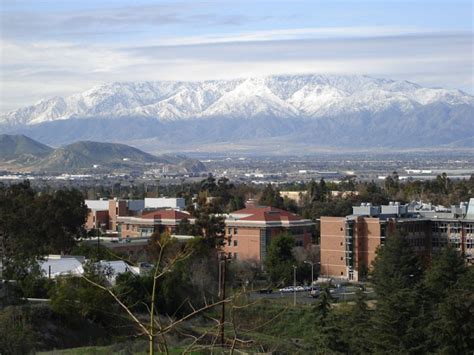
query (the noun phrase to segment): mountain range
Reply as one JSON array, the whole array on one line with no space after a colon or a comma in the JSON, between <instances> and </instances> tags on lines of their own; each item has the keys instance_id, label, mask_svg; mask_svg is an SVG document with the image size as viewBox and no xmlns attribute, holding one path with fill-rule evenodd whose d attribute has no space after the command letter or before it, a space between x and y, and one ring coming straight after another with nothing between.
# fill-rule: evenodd
<instances>
[{"instance_id":1,"label":"mountain range","mask_svg":"<svg viewBox=\"0 0 474 355\"><path fill-rule=\"evenodd\" d=\"M245 79L192 82L120 82L108 83L65 98L54 97L0 116L0 132L24 133L49 144L58 145L80 140L119 141L133 141L135 145L146 144L183 148L215 143L266 142L278 141L290 145L361 148L372 147L424 147L453 146L474 147L474 97L461 91L436 88L426 88L410 82L351 75L294 75L288 76L253 77Z\"/></svg>"},{"instance_id":2,"label":"mountain range","mask_svg":"<svg viewBox=\"0 0 474 355\"><path fill-rule=\"evenodd\" d=\"M101 170L105 169L109 170L118 169L124 170L150 168L161 166L171 166L172 170L184 172L200 172L206 170L205 166L199 161L180 156L155 156L124 144L95 142L91 141L80 141L54 149L23 135L14 135L0 134L0 167L9 170L16 170L52 172L65 172Z\"/></svg>"}]
</instances>

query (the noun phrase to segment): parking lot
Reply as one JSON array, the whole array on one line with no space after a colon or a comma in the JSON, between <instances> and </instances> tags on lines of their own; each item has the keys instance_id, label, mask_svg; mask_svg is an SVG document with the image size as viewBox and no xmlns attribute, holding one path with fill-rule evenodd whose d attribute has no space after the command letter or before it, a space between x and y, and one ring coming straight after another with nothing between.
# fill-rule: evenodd
<instances>
[{"instance_id":1,"label":"parking lot","mask_svg":"<svg viewBox=\"0 0 474 355\"><path fill-rule=\"evenodd\" d=\"M284 300L289 302L293 301L294 293L296 293L296 297L297 303L311 304L317 300L317 297L312 297L309 290L293 292L289 288L286 290L275 289L270 293L261 293L257 291L250 294L250 299L254 300L259 299L265 299ZM336 288L330 288L330 292L331 296L336 302L340 301L342 302L351 301L355 299L356 291L360 288L357 286L343 286ZM364 291L368 298L373 298L375 294L372 289L368 289Z\"/></svg>"}]
</instances>

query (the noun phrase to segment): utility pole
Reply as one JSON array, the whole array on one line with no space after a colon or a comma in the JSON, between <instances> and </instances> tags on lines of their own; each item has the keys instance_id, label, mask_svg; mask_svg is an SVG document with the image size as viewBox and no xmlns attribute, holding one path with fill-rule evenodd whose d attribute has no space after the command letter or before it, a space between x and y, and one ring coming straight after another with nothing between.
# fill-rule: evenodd
<instances>
[{"instance_id":1,"label":"utility pole","mask_svg":"<svg viewBox=\"0 0 474 355\"><path fill-rule=\"evenodd\" d=\"M221 309L220 331L220 336L221 346L224 347L225 343L225 336L224 332L225 322L225 305L226 289L225 285L226 279L226 270L227 258L225 255L221 255L221 259L219 263L220 276L220 280L221 290L220 290L222 305L221 303L222 311Z\"/></svg>"},{"instance_id":2,"label":"utility pole","mask_svg":"<svg viewBox=\"0 0 474 355\"><path fill-rule=\"evenodd\" d=\"M94 231L97 237L97 258L100 259L100 233L98 229L96 228L95 227Z\"/></svg>"},{"instance_id":3,"label":"utility pole","mask_svg":"<svg viewBox=\"0 0 474 355\"><path fill-rule=\"evenodd\" d=\"M294 288L293 297L294 295L293 300L293 305L296 306L296 272L297 266L293 265L294 282L293 284Z\"/></svg>"}]
</instances>

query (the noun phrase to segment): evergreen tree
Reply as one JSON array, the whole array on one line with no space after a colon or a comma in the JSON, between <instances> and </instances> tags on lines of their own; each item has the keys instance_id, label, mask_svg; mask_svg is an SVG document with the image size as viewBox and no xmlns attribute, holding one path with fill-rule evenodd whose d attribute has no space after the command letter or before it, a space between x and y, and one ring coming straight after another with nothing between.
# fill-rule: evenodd
<instances>
[{"instance_id":1,"label":"evergreen tree","mask_svg":"<svg viewBox=\"0 0 474 355\"><path fill-rule=\"evenodd\" d=\"M428 325L426 329L428 338L430 351L446 354L468 354L474 347L474 273L472 268L468 268L459 252L451 246L447 246L437 255L433 259L431 267L427 272L424 279L424 284L429 304Z\"/></svg>"},{"instance_id":2,"label":"evergreen tree","mask_svg":"<svg viewBox=\"0 0 474 355\"><path fill-rule=\"evenodd\" d=\"M263 206L269 206L277 208L284 208L284 201L280 194L278 190L273 188L272 184L268 184L264 189L261 196L259 200L259 204Z\"/></svg>"},{"instance_id":3,"label":"evergreen tree","mask_svg":"<svg viewBox=\"0 0 474 355\"><path fill-rule=\"evenodd\" d=\"M344 337L348 345L349 351L352 354L366 354L372 351L371 337L368 334L372 335L371 331L371 326L372 326L369 312L366 301L366 297L362 290L357 290L356 295L355 303L350 312L348 318L344 324Z\"/></svg>"},{"instance_id":4,"label":"evergreen tree","mask_svg":"<svg viewBox=\"0 0 474 355\"><path fill-rule=\"evenodd\" d=\"M293 270L292 266L297 264L292 252L294 245L294 238L288 234L282 234L273 238L272 239L266 256L265 263L266 269L272 282L279 283L289 283L293 278Z\"/></svg>"},{"instance_id":5,"label":"evergreen tree","mask_svg":"<svg viewBox=\"0 0 474 355\"><path fill-rule=\"evenodd\" d=\"M347 345L344 341L344 337L341 337L342 332L341 321L337 316L332 313L330 301L333 300L327 287L321 293L318 299L313 306L314 320L315 321L313 337L311 342L316 354L331 354L344 353L347 349Z\"/></svg>"},{"instance_id":6,"label":"evergreen tree","mask_svg":"<svg viewBox=\"0 0 474 355\"><path fill-rule=\"evenodd\" d=\"M420 285L422 274L421 264L407 240L397 232L387 238L386 244L378 250L374 263L373 278L377 295L377 306L374 316L374 351L382 353L392 352L399 353L417 353L424 352L425 340L423 318L424 305Z\"/></svg>"}]
</instances>

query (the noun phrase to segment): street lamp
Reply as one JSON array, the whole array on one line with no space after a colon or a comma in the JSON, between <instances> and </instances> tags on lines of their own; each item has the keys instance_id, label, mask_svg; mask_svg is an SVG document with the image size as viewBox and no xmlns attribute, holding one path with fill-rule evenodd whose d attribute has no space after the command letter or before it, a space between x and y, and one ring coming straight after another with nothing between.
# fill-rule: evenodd
<instances>
[{"instance_id":1,"label":"street lamp","mask_svg":"<svg viewBox=\"0 0 474 355\"><path fill-rule=\"evenodd\" d=\"M295 307L296 305L296 272L297 266L293 265L294 283L293 291L294 289L293 294L294 292L293 303Z\"/></svg>"}]
</instances>

